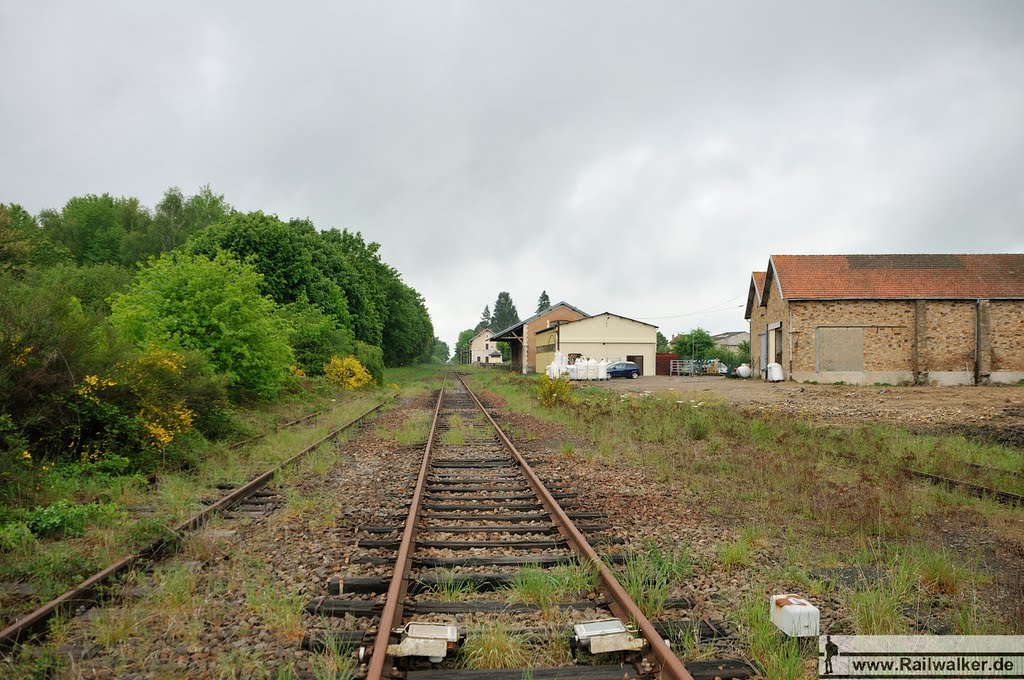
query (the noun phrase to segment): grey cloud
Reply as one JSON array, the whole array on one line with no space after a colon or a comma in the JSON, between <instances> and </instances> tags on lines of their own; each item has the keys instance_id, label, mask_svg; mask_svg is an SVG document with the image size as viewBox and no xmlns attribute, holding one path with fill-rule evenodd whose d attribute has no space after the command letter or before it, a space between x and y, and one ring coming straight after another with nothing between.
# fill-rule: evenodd
<instances>
[{"instance_id":1,"label":"grey cloud","mask_svg":"<svg viewBox=\"0 0 1024 680\"><path fill-rule=\"evenodd\" d=\"M286 8L268 3L30 3L0 7L0 73L6 85L0 112L0 198L37 211L88 191L135 195L151 206L171 184L189 191L208 182L238 207L312 218L318 225L354 228L383 244L383 255L426 297L440 336L451 343L503 289L510 291L522 315L531 313L542 288L591 312L609 310L635 317L669 317L712 307L746 293L748 276L774 252L1021 251L1024 120L1024 5L1018 2L808 2L603 2L293 3ZM667 336L699 324L716 331L742 327L742 309L656 320Z\"/></svg>"}]
</instances>

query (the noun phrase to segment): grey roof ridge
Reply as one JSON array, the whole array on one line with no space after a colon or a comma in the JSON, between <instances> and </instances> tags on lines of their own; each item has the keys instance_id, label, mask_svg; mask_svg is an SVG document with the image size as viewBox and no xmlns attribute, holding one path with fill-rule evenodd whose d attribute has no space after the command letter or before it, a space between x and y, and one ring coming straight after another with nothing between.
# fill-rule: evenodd
<instances>
[{"instance_id":1,"label":"grey roof ridge","mask_svg":"<svg viewBox=\"0 0 1024 680\"><path fill-rule=\"evenodd\" d=\"M513 329L526 324L538 318L552 309L559 306L565 306L581 314L585 317L589 318L591 316L576 307L564 301L560 301L551 305L544 310L535 314L527 319L518 322L494 334L494 338L505 334Z\"/></svg>"}]
</instances>

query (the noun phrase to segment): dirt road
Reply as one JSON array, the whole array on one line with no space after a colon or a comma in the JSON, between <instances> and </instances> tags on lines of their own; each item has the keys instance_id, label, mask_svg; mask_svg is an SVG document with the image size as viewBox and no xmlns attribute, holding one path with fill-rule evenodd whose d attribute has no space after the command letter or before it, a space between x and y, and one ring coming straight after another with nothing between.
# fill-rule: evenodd
<instances>
[{"instance_id":1,"label":"dirt road","mask_svg":"<svg viewBox=\"0 0 1024 680\"><path fill-rule=\"evenodd\" d=\"M769 412L827 422L850 424L880 422L902 425L916 431L955 431L1024 448L1024 386L940 387L896 387L816 385L787 382L775 383L710 376L696 377L654 376L635 379L616 379L594 384L619 392L636 393L677 393L686 398L720 398L750 413Z\"/></svg>"}]
</instances>

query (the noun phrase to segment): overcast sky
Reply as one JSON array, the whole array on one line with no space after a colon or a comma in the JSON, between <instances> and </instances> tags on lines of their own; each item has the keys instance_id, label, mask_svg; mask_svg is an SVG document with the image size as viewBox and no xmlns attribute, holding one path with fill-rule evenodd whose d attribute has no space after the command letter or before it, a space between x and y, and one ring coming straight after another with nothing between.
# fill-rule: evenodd
<instances>
[{"instance_id":1,"label":"overcast sky","mask_svg":"<svg viewBox=\"0 0 1024 680\"><path fill-rule=\"evenodd\" d=\"M541 289L594 315L605 310L657 324L666 337L699 325L713 332L741 329L750 272L778 253L1024 252L1024 1L743 2L373 1L353 2L0 2L0 202L17 202L34 213L88 192L135 196L151 207L171 185L191 194L207 183L237 208L310 218L321 228L349 227L382 244L382 256L425 296L438 336L451 344L504 289L510 292L522 318L533 314Z\"/></svg>"}]
</instances>

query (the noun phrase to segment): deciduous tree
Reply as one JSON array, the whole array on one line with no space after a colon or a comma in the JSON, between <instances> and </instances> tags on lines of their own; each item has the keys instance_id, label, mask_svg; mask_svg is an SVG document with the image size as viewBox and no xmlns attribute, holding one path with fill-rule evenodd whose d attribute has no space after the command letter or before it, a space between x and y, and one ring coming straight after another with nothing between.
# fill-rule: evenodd
<instances>
[{"instance_id":1,"label":"deciduous tree","mask_svg":"<svg viewBox=\"0 0 1024 680\"><path fill-rule=\"evenodd\" d=\"M698 327L689 333L677 336L671 343L672 349L680 358L691 358L697 360L716 358L716 343L708 332L702 328Z\"/></svg>"},{"instance_id":2,"label":"deciduous tree","mask_svg":"<svg viewBox=\"0 0 1024 680\"><path fill-rule=\"evenodd\" d=\"M227 375L233 388L267 397L274 397L290 378L289 366L295 362L293 352L288 342L289 325L278 315L274 302L260 293L263 278L252 266L230 258L226 253L220 253L211 259L202 255L180 253L163 255L144 268L128 291L115 297L112 304L111 322L139 346L156 345L170 349L199 350L208 356L212 364Z\"/></svg>"},{"instance_id":3,"label":"deciduous tree","mask_svg":"<svg viewBox=\"0 0 1024 680\"><path fill-rule=\"evenodd\" d=\"M454 359L456 363L471 363L470 350L470 342L475 335L480 331L476 329L472 328L461 331L459 335L455 346Z\"/></svg>"}]
</instances>

